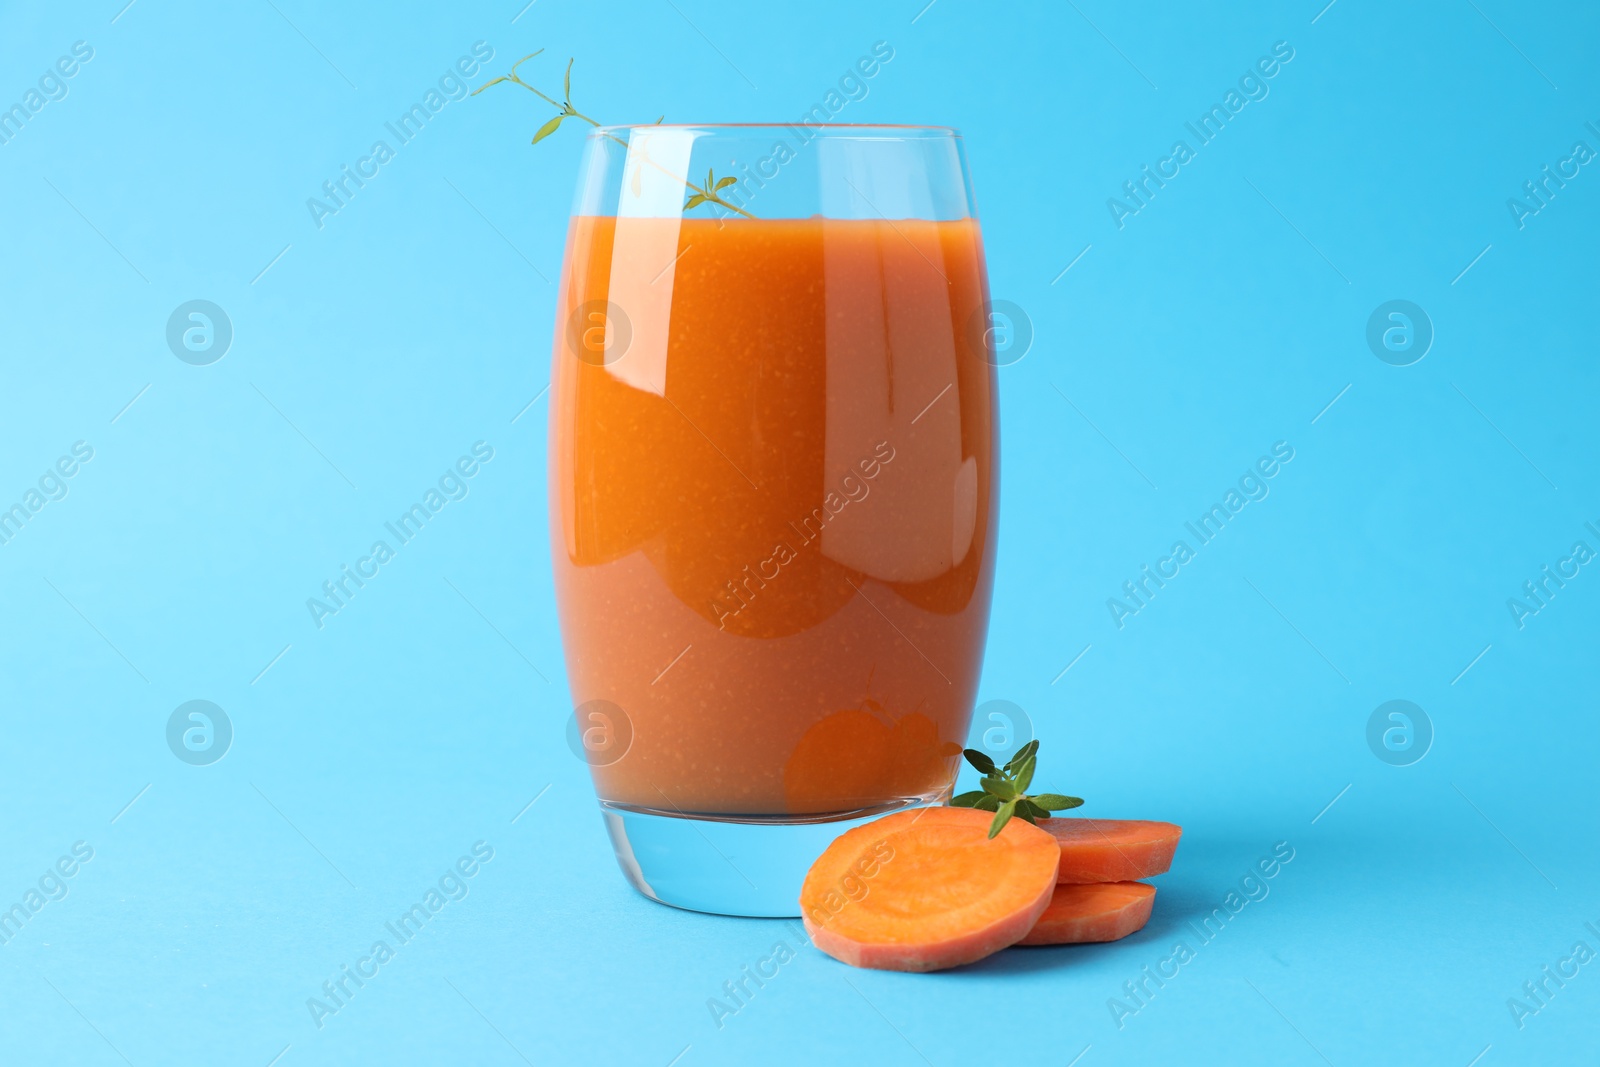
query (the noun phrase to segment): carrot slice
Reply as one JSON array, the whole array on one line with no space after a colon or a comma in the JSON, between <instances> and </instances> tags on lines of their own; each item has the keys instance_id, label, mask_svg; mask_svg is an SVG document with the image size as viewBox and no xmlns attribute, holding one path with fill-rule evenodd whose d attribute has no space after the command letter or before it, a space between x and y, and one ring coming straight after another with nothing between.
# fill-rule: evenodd
<instances>
[{"instance_id":1,"label":"carrot slice","mask_svg":"<svg viewBox=\"0 0 1600 1067\"><path fill-rule=\"evenodd\" d=\"M817 948L854 967L923 972L971 963L1017 942L1029 932L1052 898L1061 851L1053 837L1021 819L1012 819L995 839L987 837L993 814L969 808L931 807L899 812L848 831L833 842L809 870L799 899L805 927Z\"/></svg>"},{"instance_id":2,"label":"carrot slice","mask_svg":"<svg viewBox=\"0 0 1600 1067\"><path fill-rule=\"evenodd\" d=\"M1040 823L1059 843L1062 855L1057 880L1062 883L1079 884L1136 880L1163 873L1169 869L1183 829L1171 823L1151 821L1053 817Z\"/></svg>"},{"instance_id":3,"label":"carrot slice","mask_svg":"<svg viewBox=\"0 0 1600 1067\"><path fill-rule=\"evenodd\" d=\"M1094 884L1058 884L1046 909L1030 932L1017 943L1026 946L1115 941L1144 927L1150 916L1156 892L1154 887L1140 882L1119 881Z\"/></svg>"}]
</instances>

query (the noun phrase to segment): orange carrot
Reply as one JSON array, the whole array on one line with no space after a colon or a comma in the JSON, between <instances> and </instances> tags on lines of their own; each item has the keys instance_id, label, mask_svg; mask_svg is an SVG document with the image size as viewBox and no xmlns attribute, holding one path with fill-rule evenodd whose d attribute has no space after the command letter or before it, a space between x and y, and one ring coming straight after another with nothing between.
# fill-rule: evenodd
<instances>
[{"instance_id":1,"label":"orange carrot","mask_svg":"<svg viewBox=\"0 0 1600 1067\"><path fill-rule=\"evenodd\" d=\"M1050 834L1020 819L1013 819L993 840L988 837L992 813L968 808L931 807L899 812L850 830L835 840L809 870L799 900L806 929L817 948L854 967L923 972L971 963L1017 942L1031 930L1052 897L1061 850Z\"/></svg>"},{"instance_id":2,"label":"orange carrot","mask_svg":"<svg viewBox=\"0 0 1600 1067\"><path fill-rule=\"evenodd\" d=\"M1115 941L1143 928L1150 916L1156 891L1154 887L1140 882L1120 881L1098 884L1058 884L1048 906L1031 931L1017 943L1026 946Z\"/></svg>"},{"instance_id":3,"label":"orange carrot","mask_svg":"<svg viewBox=\"0 0 1600 1067\"><path fill-rule=\"evenodd\" d=\"M1072 884L1129 881L1153 876L1168 871L1182 831L1181 827L1167 822L1053 817L1038 824L1059 842L1061 855L1057 881Z\"/></svg>"}]
</instances>

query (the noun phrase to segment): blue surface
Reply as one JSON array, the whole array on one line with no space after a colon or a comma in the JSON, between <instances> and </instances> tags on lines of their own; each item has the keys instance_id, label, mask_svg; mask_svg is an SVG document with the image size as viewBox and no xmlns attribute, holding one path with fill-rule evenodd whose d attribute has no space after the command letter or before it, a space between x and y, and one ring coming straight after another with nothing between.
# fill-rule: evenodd
<instances>
[{"instance_id":1,"label":"blue surface","mask_svg":"<svg viewBox=\"0 0 1600 1067\"><path fill-rule=\"evenodd\" d=\"M0 1060L86 1064L613 1063L974 1063L1553 1064L1591 1059L1600 1027L1600 965L1581 966L1538 1010L1522 987L1600 935L1593 770L1600 575L1587 565L1520 627L1507 602L1581 540L1600 551L1594 322L1600 170L1583 164L1536 214L1507 204L1580 141L1600 151L1595 9L1576 4L1215 3L1156 12L1106 3L720 5L694 0L317 6L294 0L109 2L0 12L0 105L24 96L80 40L93 49L0 147L1 502L40 506L0 548L6 772L0 780L0 903L40 904L0 949ZM852 971L803 945L789 924L682 913L642 900L616 872L583 766L563 744L566 699L547 560L543 460L553 291L581 140L574 129L528 147L548 111L519 89L450 101L320 228L306 204L482 40L493 72L544 46L524 72L553 90L570 55L577 105L605 121L798 119L878 40L895 53L839 120L950 123L966 132L995 292L1032 318L1033 350L1001 373L1004 453L1000 566L982 698L1016 701L1044 739L1044 783L1089 797L1088 815L1170 818L1187 832L1148 929L1112 946L1007 952L961 971L924 977ZM1295 457L1121 629L1107 605L1280 440ZM480 441L494 452L453 500L320 628L305 605ZM1368 316L1390 299L1420 305L1435 331L1425 359L1397 367L1367 346ZM1423 708L1435 736L1421 761L1394 767L1368 747L1368 717L1391 699ZM193 766L168 749L168 718L187 700L213 701L233 726L225 759ZM168 316L197 298L224 308L234 335L223 359L196 366L167 346ZM1186 130L1282 40L1294 53L1207 145ZM1208 944L1193 929L1280 840L1295 856ZM1183 138L1194 156L1119 228L1106 202ZM306 1003L381 939L394 953L319 1029ZM706 1003L781 943L787 963L719 1027ZM1123 994L1182 939L1194 955L1148 1000ZM403 946L386 928L444 878L438 909Z\"/></svg>"}]
</instances>

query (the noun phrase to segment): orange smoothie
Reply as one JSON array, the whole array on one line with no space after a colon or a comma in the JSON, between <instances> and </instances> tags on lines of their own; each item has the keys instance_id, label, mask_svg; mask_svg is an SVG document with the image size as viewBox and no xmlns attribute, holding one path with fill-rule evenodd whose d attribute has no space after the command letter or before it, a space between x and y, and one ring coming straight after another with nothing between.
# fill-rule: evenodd
<instances>
[{"instance_id":1,"label":"orange smoothie","mask_svg":"<svg viewBox=\"0 0 1600 1067\"><path fill-rule=\"evenodd\" d=\"M950 787L976 692L989 612L997 486L995 370L985 358L982 307L988 295L980 232L976 221L584 217L572 219L558 304L552 378L550 493L554 574L574 706L602 698L624 710L633 737L624 757L592 770L600 799L666 813L817 817L941 795Z\"/></svg>"}]
</instances>

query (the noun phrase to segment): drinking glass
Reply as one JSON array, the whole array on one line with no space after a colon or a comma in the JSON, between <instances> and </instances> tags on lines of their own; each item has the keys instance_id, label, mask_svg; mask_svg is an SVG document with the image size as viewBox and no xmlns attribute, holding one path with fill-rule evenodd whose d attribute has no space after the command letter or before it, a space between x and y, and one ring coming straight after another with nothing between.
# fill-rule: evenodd
<instances>
[{"instance_id":1,"label":"drinking glass","mask_svg":"<svg viewBox=\"0 0 1600 1067\"><path fill-rule=\"evenodd\" d=\"M975 698L990 608L997 500L996 372L983 250L961 140L951 128L891 126L648 126L600 127L588 137L562 268L553 349L549 488L554 578L573 705L567 742L589 763L604 822L625 877L647 897L689 909L734 915L797 916L799 886L810 863L837 834L890 810L947 800Z\"/></svg>"}]
</instances>

